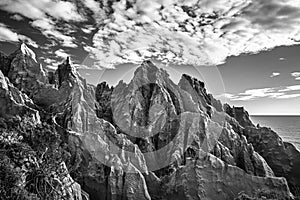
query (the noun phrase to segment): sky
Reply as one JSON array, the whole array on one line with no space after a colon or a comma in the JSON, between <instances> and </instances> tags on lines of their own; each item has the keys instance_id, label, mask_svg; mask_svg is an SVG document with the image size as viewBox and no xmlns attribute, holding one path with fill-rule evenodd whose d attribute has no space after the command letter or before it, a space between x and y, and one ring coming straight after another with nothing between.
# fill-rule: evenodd
<instances>
[{"instance_id":1,"label":"sky","mask_svg":"<svg viewBox=\"0 0 300 200\"><path fill-rule=\"evenodd\" d=\"M207 90L223 101L238 106L245 106L250 114L287 114L300 115L300 59L298 55L300 51L300 1L296 0L149 0L71 0L67 1L57 0L0 0L0 50L7 54L13 52L20 41L25 42L36 54L43 67L48 70L55 70L58 64L69 56L78 70L90 83L95 84L104 80L115 86L120 79L130 80L136 67L145 59L152 58L159 66L165 68L170 74L175 83L180 79L182 73L186 73L205 81Z\"/></svg>"}]
</instances>

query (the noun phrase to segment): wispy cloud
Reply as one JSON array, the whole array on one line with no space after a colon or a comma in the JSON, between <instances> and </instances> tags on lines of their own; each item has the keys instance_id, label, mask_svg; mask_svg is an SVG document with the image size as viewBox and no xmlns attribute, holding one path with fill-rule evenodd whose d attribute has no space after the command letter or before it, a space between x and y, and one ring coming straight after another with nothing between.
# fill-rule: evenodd
<instances>
[{"instance_id":1,"label":"wispy cloud","mask_svg":"<svg viewBox=\"0 0 300 200\"><path fill-rule=\"evenodd\" d=\"M19 34L14 31L4 24L0 23L0 41L13 42L23 41L32 46L36 48L38 48L38 44L30 38L24 35Z\"/></svg>"},{"instance_id":2,"label":"wispy cloud","mask_svg":"<svg viewBox=\"0 0 300 200\"><path fill-rule=\"evenodd\" d=\"M31 25L34 27L39 29L42 33L44 35L49 38L52 38L59 42L60 42L61 46L74 48L78 46L79 45L75 44L75 38L64 34L56 29L56 25L55 24L52 20L48 19L44 18L46 19L38 19L32 22Z\"/></svg>"},{"instance_id":3,"label":"wispy cloud","mask_svg":"<svg viewBox=\"0 0 300 200\"><path fill-rule=\"evenodd\" d=\"M18 34L10 29L5 25L1 23L0 24L0 41L10 41L15 42L19 40Z\"/></svg>"},{"instance_id":4,"label":"wispy cloud","mask_svg":"<svg viewBox=\"0 0 300 200\"><path fill-rule=\"evenodd\" d=\"M300 72L293 72L292 71L291 76L295 78L295 80L300 80Z\"/></svg>"},{"instance_id":5,"label":"wispy cloud","mask_svg":"<svg viewBox=\"0 0 300 200\"><path fill-rule=\"evenodd\" d=\"M279 99L287 99L300 97L300 94L285 94L287 95L283 95L276 97Z\"/></svg>"},{"instance_id":6,"label":"wispy cloud","mask_svg":"<svg viewBox=\"0 0 300 200\"><path fill-rule=\"evenodd\" d=\"M293 85L291 86L278 87L270 88L264 88L250 89L238 94L223 94L223 97L227 98L233 101L243 101L259 99L264 98L280 99L284 99L295 98L300 97L300 93L292 93L296 91L300 91L300 85Z\"/></svg>"},{"instance_id":7,"label":"wispy cloud","mask_svg":"<svg viewBox=\"0 0 300 200\"><path fill-rule=\"evenodd\" d=\"M83 21L86 19L78 13L77 10L76 5L71 2L64 1L42 0L15 0L13 1L5 0L0 2L0 8L9 12L13 13L17 13L25 17L32 19L38 19L47 18L47 15L57 19L61 19L65 21Z\"/></svg>"},{"instance_id":8,"label":"wispy cloud","mask_svg":"<svg viewBox=\"0 0 300 200\"><path fill-rule=\"evenodd\" d=\"M271 78L279 76L281 74L278 72L272 72L271 77L270 75Z\"/></svg>"},{"instance_id":9,"label":"wispy cloud","mask_svg":"<svg viewBox=\"0 0 300 200\"><path fill-rule=\"evenodd\" d=\"M65 59L70 56L70 55L63 50L61 49L55 51L55 55L56 55L61 58Z\"/></svg>"},{"instance_id":10,"label":"wispy cloud","mask_svg":"<svg viewBox=\"0 0 300 200\"><path fill-rule=\"evenodd\" d=\"M278 90L281 92L292 91L296 91L300 90L300 85L295 85L291 86L288 86L283 89Z\"/></svg>"},{"instance_id":11,"label":"wispy cloud","mask_svg":"<svg viewBox=\"0 0 300 200\"><path fill-rule=\"evenodd\" d=\"M78 47L75 43L75 38L65 34L66 31L62 32L57 29L59 24L58 23L60 20L66 22L82 22L86 20L84 16L77 12L77 8L75 4L71 2L58 0L19 0L11 1L5 0L0 2L0 9L6 11L10 13L16 13L11 17L16 20L22 20L24 17L32 20L31 25L35 28L39 29L42 33L44 35L50 39L54 39L61 43L62 46L69 47Z\"/></svg>"}]
</instances>

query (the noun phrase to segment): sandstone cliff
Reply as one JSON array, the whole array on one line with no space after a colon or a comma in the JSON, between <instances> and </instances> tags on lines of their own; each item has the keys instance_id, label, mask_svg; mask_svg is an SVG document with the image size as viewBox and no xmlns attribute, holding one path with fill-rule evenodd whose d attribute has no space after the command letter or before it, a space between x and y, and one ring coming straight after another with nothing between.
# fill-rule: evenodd
<instances>
[{"instance_id":1,"label":"sandstone cliff","mask_svg":"<svg viewBox=\"0 0 300 200\"><path fill-rule=\"evenodd\" d=\"M68 199L114 200L127 199L131 200L154 199L228 199L239 198L241 192L250 197L258 196L267 199L293 199L287 183L291 186L297 185L296 162L298 151L291 146L280 147L279 136L268 137L263 140L270 140L268 145L262 146L257 138L261 138L262 129L255 128L246 112L241 112L223 105L205 90L205 83L184 74L178 84L173 83L166 71L159 69L150 61L146 61L135 71L133 79L127 84L121 81L116 87L110 87L104 82L95 87L87 83L76 70L68 57L55 72L45 72L38 63L35 54L23 43L18 50L10 56L0 55L0 94L1 110L0 117L8 119L15 115L20 117L21 121L27 117L38 124L54 127L60 139L57 151L68 155L61 163L65 175L61 185L63 193L68 194ZM268 156L276 147L276 164Z\"/></svg>"}]
</instances>

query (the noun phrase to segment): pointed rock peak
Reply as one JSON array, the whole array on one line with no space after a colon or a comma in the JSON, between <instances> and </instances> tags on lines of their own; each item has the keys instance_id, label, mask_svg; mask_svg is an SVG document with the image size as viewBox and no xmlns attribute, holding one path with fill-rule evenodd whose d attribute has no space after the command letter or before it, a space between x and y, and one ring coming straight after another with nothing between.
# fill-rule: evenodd
<instances>
[{"instance_id":1,"label":"pointed rock peak","mask_svg":"<svg viewBox=\"0 0 300 200\"><path fill-rule=\"evenodd\" d=\"M67 57L67 58L62 64L58 65L58 69L56 71L57 77L58 75L58 80L59 86L66 80L70 80L71 77L76 77L76 71L75 67L72 66L71 63L70 57Z\"/></svg>"},{"instance_id":2,"label":"pointed rock peak","mask_svg":"<svg viewBox=\"0 0 300 200\"><path fill-rule=\"evenodd\" d=\"M37 62L36 58L36 54L33 52L34 51L30 49L25 43L21 43L19 49L15 52L22 53L24 55L26 55L30 57L36 62Z\"/></svg>"},{"instance_id":3,"label":"pointed rock peak","mask_svg":"<svg viewBox=\"0 0 300 200\"><path fill-rule=\"evenodd\" d=\"M148 60L144 60L136 70L134 73L134 78L132 79L142 79L146 80L147 79L151 80L155 78L156 77L158 73L156 72L159 72L159 68L155 66L155 65L152 61Z\"/></svg>"},{"instance_id":4,"label":"pointed rock peak","mask_svg":"<svg viewBox=\"0 0 300 200\"><path fill-rule=\"evenodd\" d=\"M67 58L64 62L65 65L71 65L70 61L70 57L67 57Z\"/></svg>"},{"instance_id":5,"label":"pointed rock peak","mask_svg":"<svg viewBox=\"0 0 300 200\"><path fill-rule=\"evenodd\" d=\"M142 62L140 66L142 68L147 68L148 71L158 71L159 70L151 60L146 60Z\"/></svg>"},{"instance_id":6,"label":"pointed rock peak","mask_svg":"<svg viewBox=\"0 0 300 200\"><path fill-rule=\"evenodd\" d=\"M205 88L205 83L195 78L193 78L189 75L185 74L183 74L181 78L180 83L185 82L183 81L188 81L188 82L191 86L201 88Z\"/></svg>"}]
</instances>

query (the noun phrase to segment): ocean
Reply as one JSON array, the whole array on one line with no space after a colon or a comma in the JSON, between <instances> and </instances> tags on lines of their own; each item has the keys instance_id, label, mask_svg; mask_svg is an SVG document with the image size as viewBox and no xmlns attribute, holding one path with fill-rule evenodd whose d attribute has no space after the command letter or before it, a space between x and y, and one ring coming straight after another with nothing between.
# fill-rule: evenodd
<instances>
[{"instance_id":1,"label":"ocean","mask_svg":"<svg viewBox=\"0 0 300 200\"><path fill-rule=\"evenodd\" d=\"M258 123L262 126L270 127L276 132L280 135L283 140L294 144L297 148L299 151L300 149L300 116L251 116L250 118L255 125Z\"/></svg>"}]
</instances>

